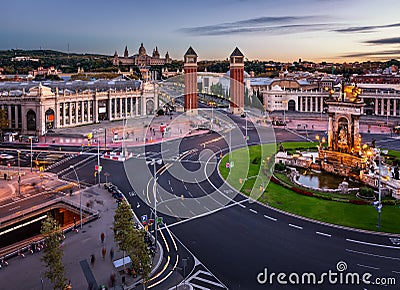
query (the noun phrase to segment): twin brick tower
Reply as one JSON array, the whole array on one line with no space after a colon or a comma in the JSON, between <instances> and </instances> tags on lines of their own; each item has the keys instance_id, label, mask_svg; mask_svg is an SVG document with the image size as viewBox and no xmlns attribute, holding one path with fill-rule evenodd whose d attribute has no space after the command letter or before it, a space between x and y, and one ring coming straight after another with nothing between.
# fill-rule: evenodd
<instances>
[{"instance_id":1,"label":"twin brick tower","mask_svg":"<svg viewBox=\"0 0 400 290\"><path fill-rule=\"evenodd\" d=\"M244 56L238 48L236 47L230 56L230 112L234 114L243 114L244 110ZM197 83L197 54L190 46L184 56L184 70L185 74L184 81L185 86L184 91L184 110L192 114L196 114L198 106Z\"/></svg>"}]
</instances>

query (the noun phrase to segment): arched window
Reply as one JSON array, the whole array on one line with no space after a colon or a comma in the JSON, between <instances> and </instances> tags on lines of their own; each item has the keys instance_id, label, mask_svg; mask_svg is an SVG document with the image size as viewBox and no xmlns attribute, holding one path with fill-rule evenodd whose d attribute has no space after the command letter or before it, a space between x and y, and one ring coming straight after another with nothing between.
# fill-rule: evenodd
<instances>
[{"instance_id":1,"label":"arched window","mask_svg":"<svg viewBox=\"0 0 400 290\"><path fill-rule=\"evenodd\" d=\"M27 119L27 130L30 131L36 131L36 114L33 110L29 110L26 117Z\"/></svg>"},{"instance_id":2,"label":"arched window","mask_svg":"<svg viewBox=\"0 0 400 290\"><path fill-rule=\"evenodd\" d=\"M54 110L50 109L48 109L45 113L45 121L46 129L54 129Z\"/></svg>"}]
</instances>

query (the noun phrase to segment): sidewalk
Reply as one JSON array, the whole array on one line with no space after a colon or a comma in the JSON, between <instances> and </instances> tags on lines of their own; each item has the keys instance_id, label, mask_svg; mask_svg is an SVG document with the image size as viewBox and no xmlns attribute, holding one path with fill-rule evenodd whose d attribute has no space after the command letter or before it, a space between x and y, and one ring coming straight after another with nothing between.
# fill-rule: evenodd
<instances>
[{"instance_id":1,"label":"sidewalk","mask_svg":"<svg viewBox=\"0 0 400 290\"><path fill-rule=\"evenodd\" d=\"M125 128L123 128L123 121L103 121L97 124L93 124L71 128L65 128L55 129L53 133L49 133L45 136L39 137L39 144L58 144L63 145L86 146L90 143L90 146L97 147L97 140L101 141L99 145L104 148L105 139L108 148L121 147L122 140L122 136L125 135L125 143L129 146L142 146L146 144L153 143L175 138L180 138L195 130L196 126L211 122L200 115L194 116L184 116L180 114L175 114L171 116L145 117L127 119ZM89 142L87 137L89 133L94 133L91 142ZM162 127L167 126L163 135L161 126Z\"/></svg>"},{"instance_id":2,"label":"sidewalk","mask_svg":"<svg viewBox=\"0 0 400 290\"><path fill-rule=\"evenodd\" d=\"M88 284L87 277L91 277L91 271L98 285L105 285L109 289L127 289L131 286L139 281L140 277L134 278L130 276L119 273L112 263L109 250L114 249L114 261L123 257L123 253L119 251L114 241L112 225L117 204L111 194L102 187L94 186L89 188L82 190L82 205L90 203L92 208L100 212L100 218L87 224L83 224L83 229L76 232L70 232L65 234L66 238L63 243L64 255L63 260L66 270L66 279L71 281L72 289L88 289ZM51 289L50 282L44 278L44 272L46 268L41 260L42 252L26 255L26 258L16 257L8 260L10 266L0 270L0 290L21 289ZM79 193L75 192L72 196L64 196L79 205ZM115 273L115 287L111 288L111 281L110 276ZM153 260L155 266L160 258L159 250ZM104 246L106 250L106 255L104 261L102 258L102 249ZM91 255L95 255L95 263L91 266ZM104 244L101 241L101 233L105 234ZM125 288L122 287L122 282L125 278Z\"/></svg>"}]
</instances>

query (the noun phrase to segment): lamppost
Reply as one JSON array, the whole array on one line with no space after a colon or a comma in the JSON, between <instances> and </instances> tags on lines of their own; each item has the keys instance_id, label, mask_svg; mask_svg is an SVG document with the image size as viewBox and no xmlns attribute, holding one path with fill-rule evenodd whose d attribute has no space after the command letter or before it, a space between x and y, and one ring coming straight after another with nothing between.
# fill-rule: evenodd
<instances>
[{"instance_id":1,"label":"lamppost","mask_svg":"<svg viewBox=\"0 0 400 290\"><path fill-rule=\"evenodd\" d=\"M157 192L156 183L156 163L160 165L161 163L162 165L162 159L152 159L152 161L145 162L148 164L153 165L153 188L154 206L154 216L155 214L154 223L155 239L155 243L156 249L157 251L157 203L156 190Z\"/></svg>"},{"instance_id":2,"label":"lamppost","mask_svg":"<svg viewBox=\"0 0 400 290\"><path fill-rule=\"evenodd\" d=\"M78 187L80 198L80 227L82 230L82 194L80 190L81 190L80 186L80 182L76 171L74 166L72 165L70 165L70 167L74 172L78 183Z\"/></svg>"},{"instance_id":3,"label":"lamppost","mask_svg":"<svg viewBox=\"0 0 400 290\"><path fill-rule=\"evenodd\" d=\"M101 180L101 176L100 157L100 133L102 130L102 128L99 128L94 131L97 133L97 165L98 185L100 188Z\"/></svg>"},{"instance_id":4,"label":"lamppost","mask_svg":"<svg viewBox=\"0 0 400 290\"><path fill-rule=\"evenodd\" d=\"M21 179L20 172L20 155L21 151L19 150L17 150L18 156L18 196L20 197L21 194L20 189L20 183Z\"/></svg>"},{"instance_id":5,"label":"lamppost","mask_svg":"<svg viewBox=\"0 0 400 290\"><path fill-rule=\"evenodd\" d=\"M378 172L379 177L378 182L378 202L377 206L378 216L378 223L377 227L379 231L380 230L381 222L381 211L382 207L381 198L381 156L379 148L378 151Z\"/></svg>"},{"instance_id":6,"label":"lamppost","mask_svg":"<svg viewBox=\"0 0 400 290\"><path fill-rule=\"evenodd\" d=\"M214 117L213 110L215 103L214 101L210 101L208 104L210 105L212 110L211 113L211 130L213 130Z\"/></svg>"},{"instance_id":7,"label":"lamppost","mask_svg":"<svg viewBox=\"0 0 400 290\"><path fill-rule=\"evenodd\" d=\"M29 136L30 144L30 170L32 173L32 150L33 152L32 147L32 141L33 137L31 136Z\"/></svg>"}]
</instances>

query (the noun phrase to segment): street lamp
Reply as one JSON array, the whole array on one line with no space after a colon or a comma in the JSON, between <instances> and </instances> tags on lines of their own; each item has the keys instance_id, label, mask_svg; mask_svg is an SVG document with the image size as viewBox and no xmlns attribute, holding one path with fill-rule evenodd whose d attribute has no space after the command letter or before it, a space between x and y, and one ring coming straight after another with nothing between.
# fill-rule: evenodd
<instances>
[{"instance_id":1,"label":"street lamp","mask_svg":"<svg viewBox=\"0 0 400 290\"><path fill-rule=\"evenodd\" d=\"M213 125L214 119L213 110L215 103L214 101L210 101L208 104L210 105L212 110L211 115L211 130L213 130Z\"/></svg>"},{"instance_id":2,"label":"street lamp","mask_svg":"<svg viewBox=\"0 0 400 290\"><path fill-rule=\"evenodd\" d=\"M378 185L378 203L377 207L378 215L378 226L377 224L378 230L380 230L381 222L381 211L382 207L381 198L381 156L379 148L378 150L378 170L379 174Z\"/></svg>"},{"instance_id":3,"label":"street lamp","mask_svg":"<svg viewBox=\"0 0 400 290\"><path fill-rule=\"evenodd\" d=\"M99 150L100 146L100 133L102 129L103 128L100 128L95 130L96 134L97 132L97 167L98 181L98 185L100 188L101 179L101 175L100 158L100 154Z\"/></svg>"},{"instance_id":4,"label":"street lamp","mask_svg":"<svg viewBox=\"0 0 400 290\"><path fill-rule=\"evenodd\" d=\"M32 173L32 141L33 137L31 136L29 136L30 144L30 170Z\"/></svg>"},{"instance_id":5,"label":"street lamp","mask_svg":"<svg viewBox=\"0 0 400 290\"><path fill-rule=\"evenodd\" d=\"M81 190L80 185L79 179L76 171L74 166L72 165L70 165L70 170L71 168L74 172L78 183L78 187L80 198L80 227L82 230L82 193L79 191Z\"/></svg>"},{"instance_id":6,"label":"street lamp","mask_svg":"<svg viewBox=\"0 0 400 290\"><path fill-rule=\"evenodd\" d=\"M148 161L145 163L152 165L153 165L153 188L154 206L154 216L155 214L154 223L155 239L155 243L156 249L157 251L157 208L156 189L156 163L160 165L162 164L162 159L152 159L152 161Z\"/></svg>"}]
</instances>

